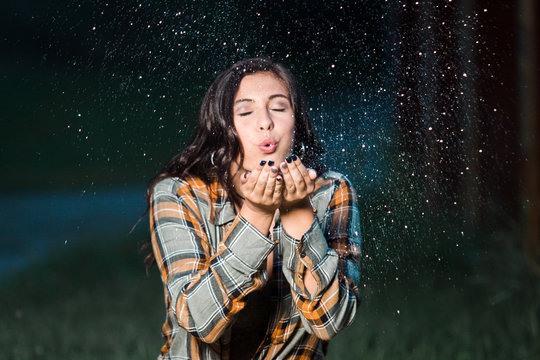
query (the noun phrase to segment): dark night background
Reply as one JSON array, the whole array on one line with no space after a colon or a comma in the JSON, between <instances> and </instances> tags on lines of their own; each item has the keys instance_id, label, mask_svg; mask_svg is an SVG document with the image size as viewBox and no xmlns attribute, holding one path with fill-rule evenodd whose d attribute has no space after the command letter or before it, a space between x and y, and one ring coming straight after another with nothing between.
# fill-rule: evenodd
<instances>
[{"instance_id":1,"label":"dark night background","mask_svg":"<svg viewBox=\"0 0 540 360\"><path fill-rule=\"evenodd\" d=\"M191 137L203 95L217 74L237 60L264 55L288 66L297 77L307 98L309 111L327 148L326 160L330 167L347 174L358 190L362 224L364 300L354 324L330 343L329 359L483 359L536 359L540 357L540 278L538 106L538 6L532 1L334 1L330 2L198 1L26 1L2 3L0 29L0 170L2 220L0 230L0 358L154 358L162 345L159 332L164 315L160 277L153 268L146 277L139 248L148 235L146 217L129 233L145 209L145 184Z\"/></svg>"}]
</instances>

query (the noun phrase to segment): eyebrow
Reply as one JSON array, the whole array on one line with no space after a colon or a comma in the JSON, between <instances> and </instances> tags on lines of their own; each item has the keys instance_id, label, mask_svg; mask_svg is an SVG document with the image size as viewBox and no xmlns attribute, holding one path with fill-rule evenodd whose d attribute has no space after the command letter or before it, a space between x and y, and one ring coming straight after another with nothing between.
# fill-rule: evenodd
<instances>
[{"instance_id":1,"label":"eyebrow","mask_svg":"<svg viewBox=\"0 0 540 360\"><path fill-rule=\"evenodd\" d=\"M274 94L269 97L269 100L271 100L278 97L284 98L288 100L290 103L290 99L288 96L281 94ZM234 103L235 105L241 102L254 102L254 100L252 99L246 98L242 98L244 99L239 99Z\"/></svg>"}]
</instances>

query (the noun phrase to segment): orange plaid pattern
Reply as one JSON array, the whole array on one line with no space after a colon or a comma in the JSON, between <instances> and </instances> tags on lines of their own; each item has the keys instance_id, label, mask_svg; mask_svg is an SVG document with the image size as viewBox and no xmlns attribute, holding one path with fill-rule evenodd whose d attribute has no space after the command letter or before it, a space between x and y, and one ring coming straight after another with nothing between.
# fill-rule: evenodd
<instances>
[{"instance_id":1,"label":"orange plaid pattern","mask_svg":"<svg viewBox=\"0 0 540 360\"><path fill-rule=\"evenodd\" d=\"M343 175L329 171L317 179L315 191L311 198L316 217L310 229L299 239L293 239L284 231L278 216L271 237L266 237L235 212L223 188L216 182L206 184L194 177L165 179L155 185L150 206L150 226L153 250L163 283L167 316L161 331L166 339L159 358L228 359L231 339L231 325L246 305L246 295L270 285L275 309L269 316L267 332L253 358L323 359L327 341L352 322L360 299L358 288L361 249L359 216L356 195L349 181ZM306 270L310 270L318 284L312 295L305 288L302 277ZM274 274L269 281L263 263L272 251L274 255Z\"/></svg>"}]
</instances>

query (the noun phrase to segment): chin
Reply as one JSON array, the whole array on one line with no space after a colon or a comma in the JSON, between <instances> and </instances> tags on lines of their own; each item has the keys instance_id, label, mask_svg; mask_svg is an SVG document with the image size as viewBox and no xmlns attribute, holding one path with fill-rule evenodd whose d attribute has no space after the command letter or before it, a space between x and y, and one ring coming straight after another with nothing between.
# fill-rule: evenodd
<instances>
[{"instance_id":1,"label":"chin","mask_svg":"<svg viewBox=\"0 0 540 360\"><path fill-rule=\"evenodd\" d=\"M286 155L284 154L273 153L271 154L267 154L267 156L263 159L268 160L273 160L276 164L280 164L281 162L285 161Z\"/></svg>"}]
</instances>

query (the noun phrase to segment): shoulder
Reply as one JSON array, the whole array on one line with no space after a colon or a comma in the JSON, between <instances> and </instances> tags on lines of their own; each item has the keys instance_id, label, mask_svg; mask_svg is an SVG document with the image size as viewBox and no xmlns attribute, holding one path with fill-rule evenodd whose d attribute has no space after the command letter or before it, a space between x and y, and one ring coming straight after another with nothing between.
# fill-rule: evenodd
<instances>
[{"instance_id":1,"label":"shoulder","mask_svg":"<svg viewBox=\"0 0 540 360\"><path fill-rule=\"evenodd\" d=\"M159 204L175 204L172 206L180 206L183 211L188 211L194 215L202 222L204 218L210 218L212 213L212 205L215 200L215 196L212 196L211 187L215 187L215 184L207 184L197 177L187 175L183 178L175 177L168 177L157 182L154 186L152 193L151 206L157 209Z\"/></svg>"},{"instance_id":2,"label":"shoulder","mask_svg":"<svg viewBox=\"0 0 540 360\"><path fill-rule=\"evenodd\" d=\"M192 176L187 176L182 178L176 177L167 177L157 182L154 186L152 191L154 196L162 194L171 194L180 197L186 196L197 197L208 197L209 190L209 186L200 179L200 178Z\"/></svg>"},{"instance_id":3,"label":"shoulder","mask_svg":"<svg viewBox=\"0 0 540 360\"><path fill-rule=\"evenodd\" d=\"M328 170L318 177L325 179L336 180L342 181L341 180L347 179L346 175L343 174L336 171L330 170Z\"/></svg>"},{"instance_id":4,"label":"shoulder","mask_svg":"<svg viewBox=\"0 0 540 360\"><path fill-rule=\"evenodd\" d=\"M330 191L331 193L335 192L339 188L345 188L352 191L353 187L352 184L346 175L343 174L336 171L329 170L320 175L316 180L316 188L315 192L324 191Z\"/></svg>"},{"instance_id":5,"label":"shoulder","mask_svg":"<svg viewBox=\"0 0 540 360\"><path fill-rule=\"evenodd\" d=\"M342 203L356 200L356 196L352 185L347 176L335 171L327 171L320 175L316 180L316 187L311 199L312 200L312 204L315 208L320 216L331 206L337 202Z\"/></svg>"}]
</instances>

